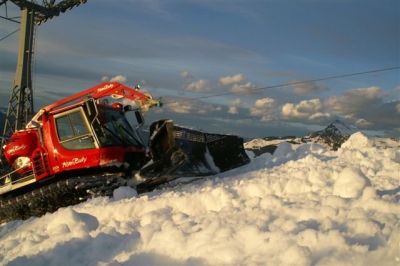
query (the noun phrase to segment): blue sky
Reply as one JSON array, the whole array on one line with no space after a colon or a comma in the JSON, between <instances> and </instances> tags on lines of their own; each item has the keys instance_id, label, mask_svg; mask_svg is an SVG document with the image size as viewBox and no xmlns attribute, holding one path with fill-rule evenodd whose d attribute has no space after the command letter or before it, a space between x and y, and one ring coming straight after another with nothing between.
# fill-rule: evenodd
<instances>
[{"instance_id":1,"label":"blue sky","mask_svg":"<svg viewBox=\"0 0 400 266\"><path fill-rule=\"evenodd\" d=\"M322 127L338 117L363 129L383 131L390 135L400 136L400 71L398 70L266 90L256 93L248 93L255 88L340 74L358 72L400 65L400 2L395 0L294 0L290 1L266 0L128 0L120 1L88 0L88 2L38 27L35 63L35 91L37 108L63 96L113 78L131 85L140 82L156 97L163 97L165 107L145 114L148 122L162 118L172 118L179 124L214 132L233 133L248 137L276 135L300 135ZM0 43L0 105L5 106L14 73L18 38L17 34ZM0 38L18 27L10 22L0 21ZM196 100L191 99L230 91L229 95Z\"/></svg>"}]
</instances>

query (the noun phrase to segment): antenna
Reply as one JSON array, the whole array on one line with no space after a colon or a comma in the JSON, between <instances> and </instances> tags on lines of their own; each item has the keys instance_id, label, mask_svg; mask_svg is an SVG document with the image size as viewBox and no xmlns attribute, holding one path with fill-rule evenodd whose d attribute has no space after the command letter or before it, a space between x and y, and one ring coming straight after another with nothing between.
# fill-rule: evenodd
<instances>
[{"instance_id":1,"label":"antenna","mask_svg":"<svg viewBox=\"0 0 400 266\"><path fill-rule=\"evenodd\" d=\"M18 58L15 77L11 92L10 98L3 130L3 139L1 140L0 153L5 142L5 138L10 137L14 131L22 129L34 114L33 107L32 69L32 60L34 48L34 41L35 25L39 25L81 4L86 3L87 0L64 0L60 1L54 0L0 0L0 7L5 6L5 16L1 16L1 18L20 24ZM20 8L20 17L10 17L8 13L7 5L9 1Z\"/></svg>"}]
</instances>

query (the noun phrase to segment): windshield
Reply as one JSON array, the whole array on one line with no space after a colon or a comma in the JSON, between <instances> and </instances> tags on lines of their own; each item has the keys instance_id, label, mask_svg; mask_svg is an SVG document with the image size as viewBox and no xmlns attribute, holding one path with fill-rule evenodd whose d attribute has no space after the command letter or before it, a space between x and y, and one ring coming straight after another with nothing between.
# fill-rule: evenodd
<instances>
[{"instance_id":1,"label":"windshield","mask_svg":"<svg viewBox=\"0 0 400 266\"><path fill-rule=\"evenodd\" d=\"M115 146L128 145L143 146L138 139L135 132L130 125L122 112L108 108L99 108L99 113L97 121L94 122L93 125L99 140L101 146Z\"/></svg>"}]
</instances>

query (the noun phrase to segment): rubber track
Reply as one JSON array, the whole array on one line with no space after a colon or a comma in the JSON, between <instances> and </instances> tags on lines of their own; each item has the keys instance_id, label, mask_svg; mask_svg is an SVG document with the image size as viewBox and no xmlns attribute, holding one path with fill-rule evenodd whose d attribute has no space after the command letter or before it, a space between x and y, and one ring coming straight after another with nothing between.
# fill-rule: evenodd
<instances>
[{"instance_id":1,"label":"rubber track","mask_svg":"<svg viewBox=\"0 0 400 266\"><path fill-rule=\"evenodd\" d=\"M58 181L47 186L42 187L10 199L0 199L0 223L18 219L26 219L33 216L41 216L48 212L55 212L58 208L73 205L84 201L90 198L98 196L108 196L112 195L114 189L126 184L127 181L118 176L105 175L103 176L88 176L76 177Z\"/></svg>"}]
</instances>

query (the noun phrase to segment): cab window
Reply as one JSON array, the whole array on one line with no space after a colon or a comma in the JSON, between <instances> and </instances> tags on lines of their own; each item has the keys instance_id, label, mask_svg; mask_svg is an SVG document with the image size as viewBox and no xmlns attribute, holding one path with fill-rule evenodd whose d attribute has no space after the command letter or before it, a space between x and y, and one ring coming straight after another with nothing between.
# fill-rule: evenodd
<instances>
[{"instance_id":1,"label":"cab window","mask_svg":"<svg viewBox=\"0 0 400 266\"><path fill-rule=\"evenodd\" d=\"M74 150L88 149L95 148L94 141L92 136L86 123L85 122L83 114L81 110L77 110L64 115L60 116L55 119L57 130L58 137L61 145L67 149Z\"/></svg>"}]
</instances>

